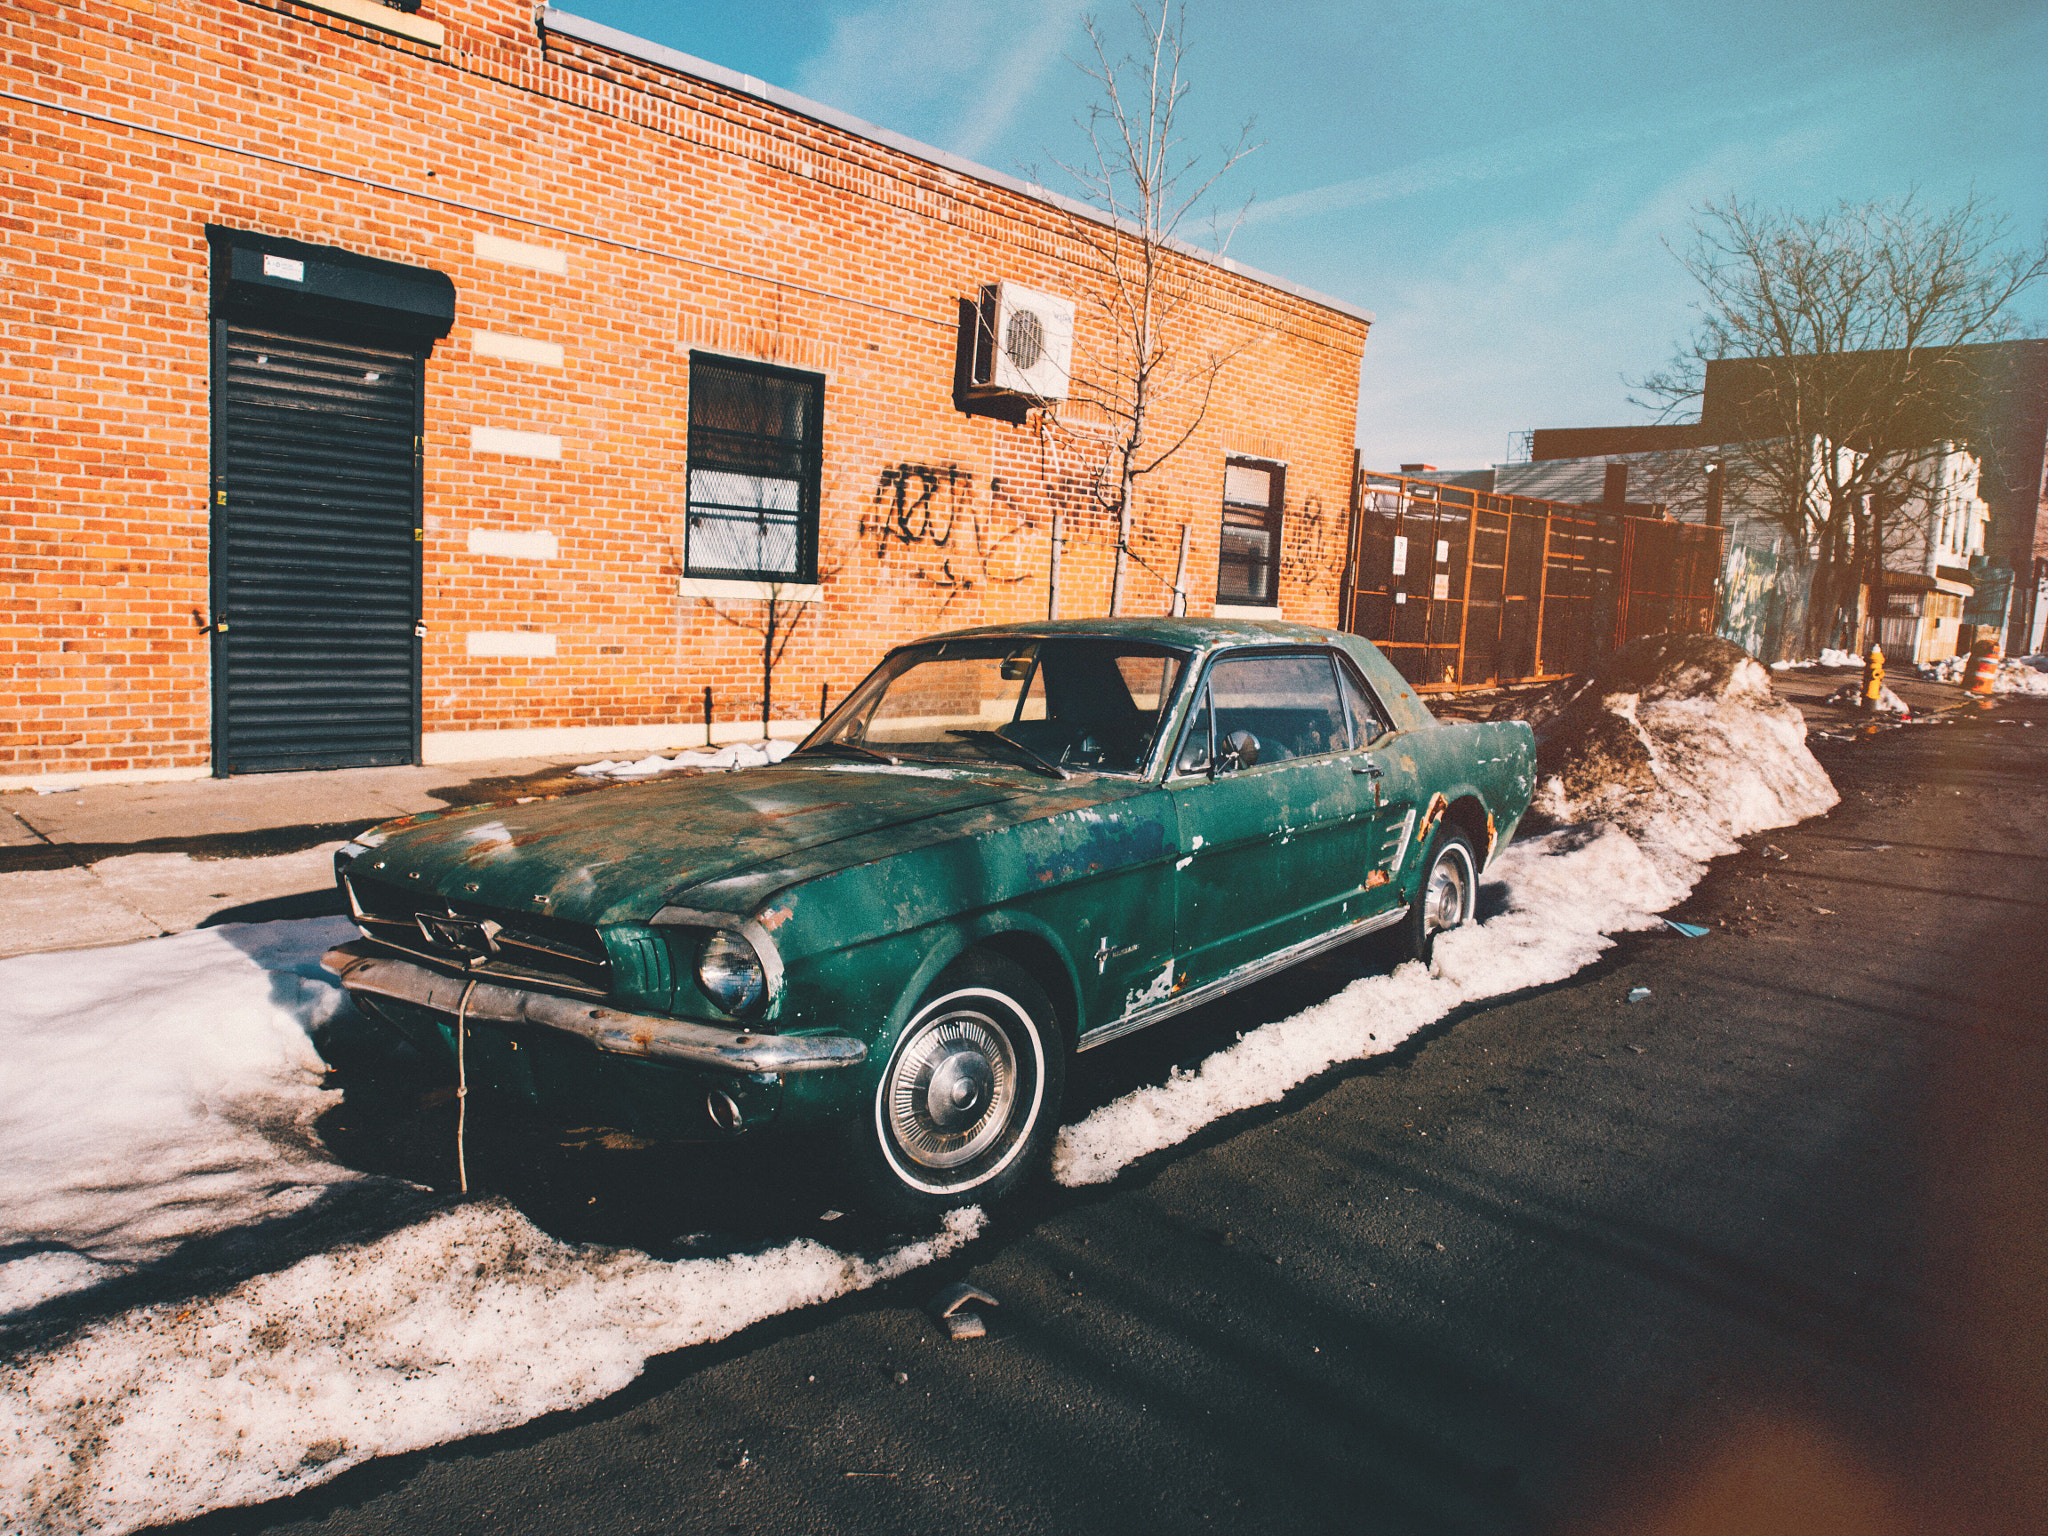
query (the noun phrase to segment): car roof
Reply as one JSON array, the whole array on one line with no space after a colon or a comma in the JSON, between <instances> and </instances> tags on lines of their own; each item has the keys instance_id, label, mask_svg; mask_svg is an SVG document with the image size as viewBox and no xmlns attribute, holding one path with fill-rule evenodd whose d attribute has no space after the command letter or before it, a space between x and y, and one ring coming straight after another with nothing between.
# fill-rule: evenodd
<instances>
[{"instance_id":1,"label":"car roof","mask_svg":"<svg viewBox=\"0 0 2048 1536\"><path fill-rule=\"evenodd\" d=\"M1048 638L1064 636L1110 637L1199 650L1266 641L1341 645L1344 637L1336 631L1288 621L1146 616L1142 617L1053 620L970 627L922 637L911 644L970 638Z\"/></svg>"},{"instance_id":2,"label":"car roof","mask_svg":"<svg viewBox=\"0 0 2048 1536\"><path fill-rule=\"evenodd\" d=\"M1076 636L1108 637L1189 649L1201 657L1232 646L1260 643L1325 645L1339 648L1356 662L1394 714L1394 723L1405 728L1433 725L1436 720L1410 684L1373 644L1361 636L1297 622L1186 617L1145 616L1026 622L965 628L932 635L891 648L892 654L911 645L963 638L1026 639Z\"/></svg>"}]
</instances>

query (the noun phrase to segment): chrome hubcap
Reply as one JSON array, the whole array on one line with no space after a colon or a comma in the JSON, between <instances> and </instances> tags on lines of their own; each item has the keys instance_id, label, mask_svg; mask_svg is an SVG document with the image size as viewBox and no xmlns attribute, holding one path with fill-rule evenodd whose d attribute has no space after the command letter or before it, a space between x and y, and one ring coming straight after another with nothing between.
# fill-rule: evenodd
<instances>
[{"instance_id":1,"label":"chrome hubcap","mask_svg":"<svg viewBox=\"0 0 2048 1536\"><path fill-rule=\"evenodd\" d=\"M1460 926L1466 917L1469 885L1464 861L1454 852L1445 852L1432 867L1425 897L1424 915L1427 929L1435 933Z\"/></svg>"},{"instance_id":2,"label":"chrome hubcap","mask_svg":"<svg viewBox=\"0 0 2048 1536\"><path fill-rule=\"evenodd\" d=\"M983 1014L959 1011L925 1022L899 1052L889 1083L888 1117L895 1141L908 1157L927 1168L953 1168L978 1156L1002 1135L1017 1095L1017 1061L1009 1037Z\"/></svg>"}]
</instances>

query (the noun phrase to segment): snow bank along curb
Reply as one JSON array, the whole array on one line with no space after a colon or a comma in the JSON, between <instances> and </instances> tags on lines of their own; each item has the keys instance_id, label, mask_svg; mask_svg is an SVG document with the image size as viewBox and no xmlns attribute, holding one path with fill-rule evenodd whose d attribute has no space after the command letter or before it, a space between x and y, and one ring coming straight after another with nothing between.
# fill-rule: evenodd
<instances>
[{"instance_id":1,"label":"snow bank along curb","mask_svg":"<svg viewBox=\"0 0 2048 1536\"><path fill-rule=\"evenodd\" d=\"M1291 1088L1338 1064L1388 1050L1464 1003L1566 978L1610 946L1609 933L1654 925L1658 913L1682 900L1715 855L1736 851L1738 837L1796 822L1830 809L1839 797L1805 744L1803 718L1773 696L1766 669L1728 642L1698 637L1649 637L1619 651L1592 678L1538 720L1539 773L1546 775L1536 808L1551 820L1577 824L1512 846L1491 865L1485 878L1506 885L1506 912L1438 940L1434 972L1412 962L1385 976L1362 978L1322 1004L1249 1032L1196 1068L1112 1102L1062 1130L1055 1151L1055 1177L1069 1186L1104 1182L1141 1156L1173 1145L1218 1118L1280 1098Z\"/></svg>"},{"instance_id":2,"label":"snow bank along curb","mask_svg":"<svg viewBox=\"0 0 2048 1536\"><path fill-rule=\"evenodd\" d=\"M503 1428L598 1400L631 1382L652 1355L722 1338L767 1317L859 1290L945 1256L980 1231L979 1209L953 1211L939 1235L866 1262L803 1239L760 1255L663 1263L638 1253L565 1245L542 1234L507 1204L489 1200L442 1213L374 1243L319 1255L187 1307L147 1307L89 1329L59 1352L1 1370L0 1520L52 1531L123 1531L300 1491L365 1460Z\"/></svg>"},{"instance_id":3,"label":"snow bank along curb","mask_svg":"<svg viewBox=\"0 0 2048 1536\"><path fill-rule=\"evenodd\" d=\"M979 1210L954 1211L938 1236L868 1261L801 1239L762 1255L675 1261L554 1241L501 1201L450 1209L370 1242L336 1248L189 1305L137 1307L0 1366L0 1530L116 1532L300 1491L364 1460L504 1427L616 1392L655 1354L721 1338L766 1317L840 1296L945 1256L980 1230ZM353 929L339 918L212 929L85 953L34 954L0 962L0 1048L12 1069L0 1078L0 1241L35 1250L0 1265L0 1320L123 1275L195 1238L241 1231L303 1210L335 1187L413 1189L326 1161L312 1125L341 1095L327 1088L314 1034L354 1017L317 957Z\"/></svg>"}]
</instances>

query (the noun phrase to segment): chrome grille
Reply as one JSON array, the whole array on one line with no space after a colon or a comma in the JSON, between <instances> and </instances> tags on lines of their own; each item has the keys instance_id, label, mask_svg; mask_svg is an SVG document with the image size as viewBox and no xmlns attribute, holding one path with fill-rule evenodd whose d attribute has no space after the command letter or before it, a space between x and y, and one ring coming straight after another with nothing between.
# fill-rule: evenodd
<instances>
[{"instance_id":1,"label":"chrome grille","mask_svg":"<svg viewBox=\"0 0 2048 1536\"><path fill-rule=\"evenodd\" d=\"M594 928L538 914L511 912L472 902L451 902L435 891L409 890L350 871L343 878L355 922L365 937L412 957L494 980L587 997L608 997L612 987L611 968L602 941ZM490 930L492 951L481 957L432 940L419 919L421 913L475 919Z\"/></svg>"}]
</instances>

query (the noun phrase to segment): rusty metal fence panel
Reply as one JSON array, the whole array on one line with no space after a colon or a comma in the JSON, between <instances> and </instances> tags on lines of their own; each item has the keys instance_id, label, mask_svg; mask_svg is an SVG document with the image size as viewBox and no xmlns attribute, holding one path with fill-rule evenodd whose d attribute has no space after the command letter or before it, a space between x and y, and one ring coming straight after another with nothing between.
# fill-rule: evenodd
<instances>
[{"instance_id":1,"label":"rusty metal fence panel","mask_svg":"<svg viewBox=\"0 0 2048 1536\"><path fill-rule=\"evenodd\" d=\"M1614 641L1617 646L1644 635L1659 633L1707 633L1715 629L1717 582L1722 560L1721 528L1624 517L1620 597Z\"/></svg>"},{"instance_id":2,"label":"rusty metal fence panel","mask_svg":"<svg viewBox=\"0 0 2048 1536\"><path fill-rule=\"evenodd\" d=\"M1663 631L1711 633L1723 529L1608 513L1580 505L1509 496L1355 469L1347 581L1339 613L1344 627L1374 641L1418 691L1450 691L1553 679L1586 670L1607 650L1639 635Z\"/></svg>"}]
</instances>

